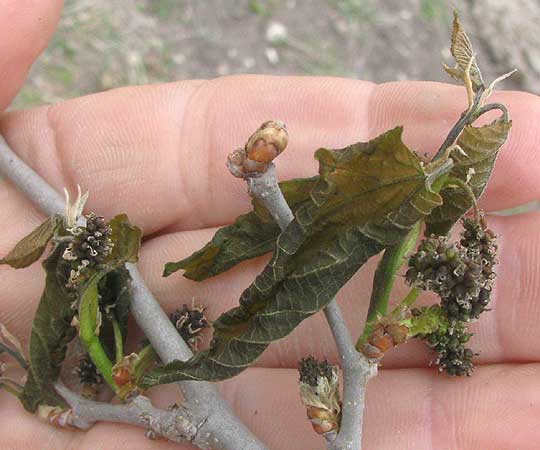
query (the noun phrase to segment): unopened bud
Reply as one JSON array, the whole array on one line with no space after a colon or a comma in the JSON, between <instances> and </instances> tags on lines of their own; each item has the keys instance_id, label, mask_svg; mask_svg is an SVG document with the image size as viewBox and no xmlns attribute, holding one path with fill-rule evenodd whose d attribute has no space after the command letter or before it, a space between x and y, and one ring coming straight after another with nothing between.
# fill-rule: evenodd
<instances>
[{"instance_id":1,"label":"unopened bud","mask_svg":"<svg viewBox=\"0 0 540 450\"><path fill-rule=\"evenodd\" d=\"M288 134L284 123L279 121L266 121L251 136L244 147L233 151L228 155L227 166L232 174L236 177L243 178L251 174L260 174L264 173L272 162L285 148L288 142Z\"/></svg>"},{"instance_id":2,"label":"unopened bud","mask_svg":"<svg viewBox=\"0 0 540 450\"><path fill-rule=\"evenodd\" d=\"M409 336L409 328L406 326L390 318L386 317L381 319L373 328L371 333L368 337L366 342L362 345L362 353L371 360L381 360L384 354L395 346L406 342Z\"/></svg>"},{"instance_id":3,"label":"unopened bud","mask_svg":"<svg viewBox=\"0 0 540 450\"><path fill-rule=\"evenodd\" d=\"M261 125L259 129L250 137L246 145L246 150L247 158L253 161L263 163L269 163L283 151L287 145L288 141L288 134L284 123L279 121L267 121Z\"/></svg>"},{"instance_id":4,"label":"unopened bud","mask_svg":"<svg viewBox=\"0 0 540 450\"><path fill-rule=\"evenodd\" d=\"M115 383L119 389L117 393L120 398L126 400L138 394L135 377L135 366L139 359L138 355L132 352L131 354L123 357L121 361L114 365L112 369L112 376Z\"/></svg>"}]
</instances>

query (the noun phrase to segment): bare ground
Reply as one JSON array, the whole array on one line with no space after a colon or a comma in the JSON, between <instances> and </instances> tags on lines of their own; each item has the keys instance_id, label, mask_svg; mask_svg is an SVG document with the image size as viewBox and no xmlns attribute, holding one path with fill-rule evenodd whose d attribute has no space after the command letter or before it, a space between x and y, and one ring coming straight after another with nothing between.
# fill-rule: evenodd
<instances>
[{"instance_id":1,"label":"bare ground","mask_svg":"<svg viewBox=\"0 0 540 450\"><path fill-rule=\"evenodd\" d=\"M67 0L62 19L54 39L34 67L24 88L11 107L19 109L131 84L143 84L191 78L206 78L239 73L321 75L341 76L382 82L392 80L417 79L449 81L441 68L441 61L450 59L448 48L452 9L457 6L475 44L479 62L487 80L516 67L521 71L503 86L540 92L540 47L536 27L540 19L540 6L536 0L482 0L447 2L443 0L103 0Z\"/></svg>"}]
</instances>

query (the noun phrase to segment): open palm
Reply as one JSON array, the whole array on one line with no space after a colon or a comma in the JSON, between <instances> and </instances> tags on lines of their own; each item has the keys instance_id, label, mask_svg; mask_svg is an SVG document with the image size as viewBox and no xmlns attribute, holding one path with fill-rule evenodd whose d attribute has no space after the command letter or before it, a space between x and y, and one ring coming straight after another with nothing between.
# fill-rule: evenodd
<instances>
[{"instance_id":1,"label":"open palm","mask_svg":"<svg viewBox=\"0 0 540 450\"><path fill-rule=\"evenodd\" d=\"M164 262L181 259L204 245L218 228L250 208L244 182L231 177L224 165L227 153L238 146L263 121L276 118L288 123L290 146L277 162L280 179L314 175L317 167L311 153L320 146L335 148L372 137L396 125L404 125L404 142L421 153L435 151L463 109L467 99L462 88L441 84L421 82L374 84L346 79L247 76L119 89L28 111L0 115L0 131L18 154L57 189L74 189L77 183L90 192L88 209L108 217L124 211L146 233L139 266L150 288L168 311L194 299L207 306L210 319L235 305L241 293L263 267L264 258L244 263L224 274L199 284L175 275L163 280L161 275ZM368 387L365 449L532 450L540 443L540 326L540 214L532 213L523 216L489 218L490 226L501 236L498 275L491 311L472 327L475 335L470 346L481 351L473 377L464 379L448 378L429 366L429 356L422 343L410 343L385 356L383 369ZM298 396L296 361L309 354L336 361L336 353L329 329L320 314L299 326L291 336L271 346L254 367L220 387L244 422L272 449L323 449L323 441L312 431ZM507 105L514 123L509 141L503 148L481 206L488 211L512 207L540 197L540 100L531 94L497 93L495 99ZM87 433L55 429L30 416L11 395L0 393L1 449L184 449L172 443L146 441L140 428L100 422ZM0 88L0 109L5 108L20 86L29 66L54 29L61 1L9 1L0 9L0 60L3 76ZM27 344L32 319L45 278L38 264L22 272L0 267L0 321ZM8 182L0 180L0 255L4 255L19 239L43 220L43 215ZM370 263L341 290L339 298L351 329L359 332L367 309L374 263ZM153 394L158 404L173 404L176 391L166 388ZM399 285L393 299L398 300L406 289Z\"/></svg>"}]
</instances>

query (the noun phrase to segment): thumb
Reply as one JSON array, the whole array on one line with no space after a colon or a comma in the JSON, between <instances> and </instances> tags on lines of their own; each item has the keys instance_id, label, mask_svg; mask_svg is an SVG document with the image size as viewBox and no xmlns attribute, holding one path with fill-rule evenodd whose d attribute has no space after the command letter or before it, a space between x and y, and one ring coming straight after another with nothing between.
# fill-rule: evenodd
<instances>
[{"instance_id":1,"label":"thumb","mask_svg":"<svg viewBox=\"0 0 540 450\"><path fill-rule=\"evenodd\" d=\"M32 64L46 46L55 29L63 4L63 0L2 0L0 10L0 111L4 110L11 102L21 87Z\"/></svg>"}]
</instances>

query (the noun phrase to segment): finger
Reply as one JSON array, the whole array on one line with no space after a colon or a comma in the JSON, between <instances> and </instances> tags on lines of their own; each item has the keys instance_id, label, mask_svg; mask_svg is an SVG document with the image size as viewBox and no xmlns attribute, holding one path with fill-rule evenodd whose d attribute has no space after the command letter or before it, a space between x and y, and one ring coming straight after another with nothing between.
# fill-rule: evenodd
<instances>
[{"instance_id":1,"label":"finger","mask_svg":"<svg viewBox=\"0 0 540 450\"><path fill-rule=\"evenodd\" d=\"M540 257L540 237L537 232L539 220L538 212L514 217L489 217L489 225L499 236L499 264L496 268L498 275L489 309L471 328L475 335L469 345L481 355L474 360L480 364L499 362L538 361L539 354L534 343L540 341L540 328L536 325L540 319L540 304L537 300L540 282L538 261ZM214 230L176 233L155 238L146 243L141 256L140 267L150 288L167 310L171 311L194 298L196 302L208 306L207 313L213 320L223 312L237 305L240 295L262 269L269 257L260 258L253 262L246 262L223 274L200 283L189 280L177 274L162 279L162 271L165 263L186 257L193 251L202 247L211 237ZM326 358L332 355L333 361L337 361L333 339L323 316L320 314L305 321L286 338L272 344L257 363L262 366L273 367L294 367L299 359L307 354L313 354L321 358ZM357 335L361 330L366 315L376 261L375 257L367 263L340 292L338 297L350 329ZM433 357L423 343L414 341L389 353L384 360L384 367L425 367ZM393 304L404 298L409 289L400 278L392 295ZM437 302L436 296L423 294L423 304L431 304Z\"/></svg>"},{"instance_id":2,"label":"finger","mask_svg":"<svg viewBox=\"0 0 540 450\"><path fill-rule=\"evenodd\" d=\"M364 438L364 448L382 450L427 450L448 448L454 450L483 450L487 449L508 450L536 450L540 437L540 431L537 425L540 409L540 364L523 365L498 365L479 368L472 377L456 379L436 374L434 370L412 369L382 371L368 384ZM289 369L251 369L223 385L221 390L244 422L269 448L277 450L308 450L325 447L324 440L312 431L299 398L297 370ZM104 448L111 450L128 448L156 450L178 448L166 443L149 442L142 439L142 429L113 424L99 424L87 433L58 431L38 422L31 416L23 412L16 401L3 398L2 407L11 407L11 413L0 416L3 432L3 448L16 449L35 448L37 442L42 450L86 449Z\"/></svg>"},{"instance_id":3,"label":"finger","mask_svg":"<svg viewBox=\"0 0 540 450\"><path fill-rule=\"evenodd\" d=\"M496 269L498 274L489 312L484 313L478 322L471 324L471 330L475 335L468 345L481 354L475 358L475 364L538 361L540 356L534 343L540 342L540 329L537 325L540 318L540 304L537 300L537 293L540 289L538 261L540 257L540 238L538 234L538 212L514 217L490 217L489 224L499 236L499 264ZM207 316L213 320L223 312L237 305L240 295L262 269L269 257L243 263L223 274L201 283L191 281L178 274L163 279L162 272L165 263L183 258L200 248L211 238L215 230L207 230L174 233L148 240L143 248L139 266L147 283L166 311L171 312L192 301L207 306ZM41 267L37 264L24 270L16 270L0 265L0 320L27 345L32 319L38 304L44 279ZM304 322L287 337L272 344L263 354L257 364L264 367L295 367L298 360L308 354L336 362L337 356L334 342L323 315L319 314ZM344 310L347 323L354 336L360 333L366 316L373 274L378 259L372 258L341 291L338 298ZM426 367L433 358L422 341L412 341L388 353L383 362L386 368ZM16 232L20 240L20 224L14 221L10 210L0 209L0 219L10 231L0 236L0 249L10 249L16 240L9 238ZM408 289L400 278L392 294L392 301L396 303L407 294ZM423 294L420 304L431 304L438 301L434 295ZM40 218L30 211L27 220L36 226ZM20 195L11 188L11 193L16 196Z\"/></svg>"},{"instance_id":4,"label":"finger","mask_svg":"<svg viewBox=\"0 0 540 450\"><path fill-rule=\"evenodd\" d=\"M0 78L2 82L0 88L0 111L5 110L24 82L28 71L34 61L44 48L52 35L58 21L63 2L59 0L4 0L0 9Z\"/></svg>"},{"instance_id":5,"label":"finger","mask_svg":"<svg viewBox=\"0 0 540 450\"><path fill-rule=\"evenodd\" d=\"M78 183L91 192L89 208L109 216L124 211L149 234L164 229L193 229L224 224L250 208L245 183L230 176L224 165L227 153L243 144L249 135L262 121L272 118L284 120L288 125L290 136L289 149L279 158L278 171L281 179L313 175L317 170L313 152L320 146L335 148L373 137L385 129L405 124L405 142L420 151L434 151L442 141L466 104L463 88L443 84L408 82L379 85L346 79L242 76L223 78L207 82L192 82L121 89L65 102L56 106L7 115L0 122L0 130L18 153L58 189ZM540 196L540 186L535 175L540 168L540 158L536 149L540 141L540 130L531 124L540 116L540 100L534 95L502 92L497 98L508 104L514 123L510 140L501 153L485 202L486 209L498 209L518 205Z\"/></svg>"}]
</instances>

